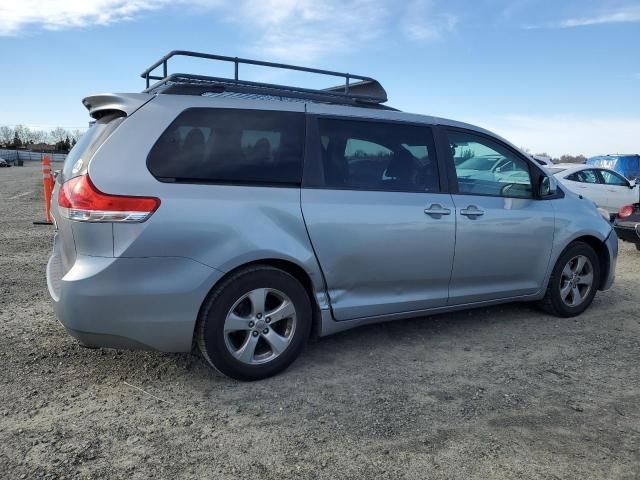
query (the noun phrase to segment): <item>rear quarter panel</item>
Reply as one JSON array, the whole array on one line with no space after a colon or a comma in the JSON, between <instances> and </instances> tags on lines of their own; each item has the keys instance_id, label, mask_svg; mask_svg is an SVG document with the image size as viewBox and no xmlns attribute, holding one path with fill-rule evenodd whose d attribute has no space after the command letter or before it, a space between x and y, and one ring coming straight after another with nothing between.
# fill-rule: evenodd
<instances>
[{"instance_id":1,"label":"rear quarter panel","mask_svg":"<svg viewBox=\"0 0 640 480\"><path fill-rule=\"evenodd\" d=\"M113 224L114 255L118 257L186 257L226 273L246 263L267 259L287 260L303 268L310 276L321 308L325 306L323 279L309 240L300 208L300 189L232 185L168 183L157 181L147 169L147 155L158 138L180 112L191 107L234 108L304 112L304 104L289 102L271 102L225 98L160 95L139 110L123 124L100 150L89 166L89 174L97 188L107 193L158 197L162 201L159 209L143 224Z\"/></svg>"}]
</instances>

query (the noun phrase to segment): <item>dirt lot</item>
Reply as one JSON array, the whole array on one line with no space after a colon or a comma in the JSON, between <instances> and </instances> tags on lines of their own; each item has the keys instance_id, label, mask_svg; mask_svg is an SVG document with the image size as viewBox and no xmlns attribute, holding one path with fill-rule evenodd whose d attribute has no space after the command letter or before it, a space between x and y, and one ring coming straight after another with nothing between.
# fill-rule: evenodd
<instances>
[{"instance_id":1,"label":"dirt lot","mask_svg":"<svg viewBox=\"0 0 640 480\"><path fill-rule=\"evenodd\" d=\"M82 349L55 320L45 283L45 270L53 229L31 224L42 217L42 198L38 167L0 169L0 478L312 478L426 478L443 479L502 478L587 479L640 478L640 252L622 243L615 289L598 295L591 309L578 319L563 320L544 315L531 306L519 304L360 328L311 344L289 370L280 376L257 383L238 383L213 372L195 355Z\"/></svg>"}]
</instances>

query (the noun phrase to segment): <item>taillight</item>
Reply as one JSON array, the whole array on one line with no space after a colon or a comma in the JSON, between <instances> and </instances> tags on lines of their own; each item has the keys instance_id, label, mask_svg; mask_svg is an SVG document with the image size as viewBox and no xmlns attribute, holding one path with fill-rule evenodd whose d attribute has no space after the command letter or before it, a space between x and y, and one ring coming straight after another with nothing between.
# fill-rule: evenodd
<instances>
[{"instance_id":1,"label":"taillight","mask_svg":"<svg viewBox=\"0 0 640 480\"><path fill-rule=\"evenodd\" d=\"M59 188L58 203L62 215L72 220L91 222L143 222L160 206L160 199L152 197L129 196L113 195L100 192L94 185L87 174L73 178L65 183Z\"/></svg>"},{"instance_id":2,"label":"taillight","mask_svg":"<svg viewBox=\"0 0 640 480\"><path fill-rule=\"evenodd\" d=\"M634 210L634 209L633 205L624 205L618 212L618 217L621 218L626 218L632 215Z\"/></svg>"}]
</instances>

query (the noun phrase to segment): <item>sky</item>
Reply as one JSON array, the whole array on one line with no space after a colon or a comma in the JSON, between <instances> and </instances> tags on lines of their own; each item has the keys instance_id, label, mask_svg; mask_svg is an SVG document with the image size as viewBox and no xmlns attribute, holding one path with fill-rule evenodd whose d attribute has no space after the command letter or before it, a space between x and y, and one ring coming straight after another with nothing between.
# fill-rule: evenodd
<instances>
[{"instance_id":1,"label":"sky","mask_svg":"<svg viewBox=\"0 0 640 480\"><path fill-rule=\"evenodd\" d=\"M533 153L572 154L640 153L640 0L325 0L0 0L0 125L24 124L36 128L86 128L89 118L80 100L87 95L106 92L139 92L145 87L139 73L170 50L182 49L290 63L366 75L379 79L388 92L390 105L406 111L466 121L492 130ZM332 78L284 74L278 71L241 68L241 78L321 88L335 84ZM202 61L180 61L170 64L170 71L232 76L231 65L213 67Z\"/></svg>"}]
</instances>

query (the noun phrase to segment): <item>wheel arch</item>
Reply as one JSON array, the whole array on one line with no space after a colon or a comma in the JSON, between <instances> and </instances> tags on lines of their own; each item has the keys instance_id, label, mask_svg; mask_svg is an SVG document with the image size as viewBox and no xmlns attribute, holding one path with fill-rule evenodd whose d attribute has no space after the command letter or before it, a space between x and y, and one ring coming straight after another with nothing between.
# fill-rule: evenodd
<instances>
[{"instance_id":1,"label":"wheel arch","mask_svg":"<svg viewBox=\"0 0 640 480\"><path fill-rule=\"evenodd\" d=\"M609 255L609 251L604 241L601 240L595 236L591 235L582 235L572 240L563 250L563 253L572 243L581 242L586 244L594 249L598 257L601 275L600 276L598 288L599 290L603 289L607 279L606 271L608 273L611 263L611 259Z\"/></svg>"},{"instance_id":2,"label":"wheel arch","mask_svg":"<svg viewBox=\"0 0 640 480\"><path fill-rule=\"evenodd\" d=\"M243 263L229 270L213 284L202 301L198 311L198 316L194 326L193 339L195 345L196 332L198 331L198 325L201 321L202 315L202 311L210 297L217 287L239 271L244 269L261 265L269 266L287 272L299 281L307 293L312 309L312 319L311 338L316 338L320 336L321 328L321 315L320 306L317 295L318 291L317 287L312 280L310 274L301 266L293 261L279 258L263 258Z\"/></svg>"}]
</instances>

